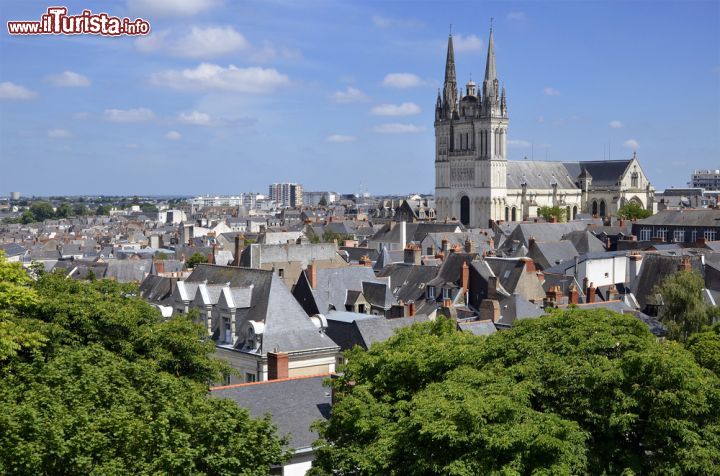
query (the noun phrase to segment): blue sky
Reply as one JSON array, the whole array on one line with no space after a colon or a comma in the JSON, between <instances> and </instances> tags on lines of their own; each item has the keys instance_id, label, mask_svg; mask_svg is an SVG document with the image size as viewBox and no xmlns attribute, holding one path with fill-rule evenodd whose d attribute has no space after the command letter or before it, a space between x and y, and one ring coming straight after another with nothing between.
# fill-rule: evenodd
<instances>
[{"instance_id":1,"label":"blue sky","mask_svg":"<svg viewBox=\"0 0 720 476\"><path fill-rule=\"evenodd\" d=\"M373 2L182 0L133 0L110 2L71 2L66 5L72 15L86 9L148 20L153 28L150 37L44 36L9 36L4 25L9 20L37 20L53 2L2 1L0 47L0 195L16 189L26 194L233 194L245 191L266 191L269 182L298 181L308 190L384 193L432 192L434 184L434 106L437 88L441 86L449 24L454 26L458 83L483 77L490 17L494 18L498 75L508 92L510 159L533 157L537 160L588 160L629 158L635 150L656 189L685 185L693 168L720 168L720 5L719 1L551 2Z\"/></svg>"}]
</instances>

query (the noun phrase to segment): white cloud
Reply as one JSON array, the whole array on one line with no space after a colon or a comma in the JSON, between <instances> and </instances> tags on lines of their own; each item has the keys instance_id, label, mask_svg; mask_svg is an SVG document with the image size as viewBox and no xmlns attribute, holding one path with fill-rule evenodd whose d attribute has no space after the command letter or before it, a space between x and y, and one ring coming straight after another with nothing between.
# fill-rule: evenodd
<instances>
[{"instance_id":1,"label":"white cloud","mask_svg":"<svg viewBox=\"0 0 720 476\"><path fill-rule=\"evenodd\" d=\"M128 8L134 12L138 12L144 15L157 16L192 16L217 6L223 3L219 0L128 0Z\"/></svg>"},{"instance_id":2,"label":"white cloud","mask_svg":"<svg viewBox=\"0 0 720 476\"><path fill-rule=\"evenodd\" d=\"M406 116L419 114L421 112L421 108L417 104L410 102L406 102L398 105L392 104L384 104L373 107L371 111L373 115L390 116Z\"/></svg>"},{"instance_id":3,"label":"white cloud","mask_svg":"<svg viewBox=\"0 0 720 476\"><path fill-rule=\"evenodd\" d=\"M47 135L49 138L54 139L59 139L66 138L70 137L70 133L68 130L59 128L58 129L54 129L48 130Z\"/></svg>"},{"instance_id":4,"label":"white cloud","mask_svg":"<svg viewBox=\"0 0 720 476\"><path fill-rule=\"evenodd\" d=\"M115 109L106 109L103 114L104 119L111 122L127 123L136 122L142 122L152 120L154 117L154 113L149 108L136 108L127 110Z\"/></svg>"},{"instance_id":5,"label":"white cloud","mask_svg":"<svg viewBox=\"0 0 720 476\"><path fill-rule=\"evenodd\" d=\"M168 131L164 136L165 139L174 141L178 140L182 137L180 133L176 131Z\"/></svg>"},{"instance_id":6,"label":"white cloud","mask_svg":"<svg viewBox=\"0 0 720 476\"><path fill-rule=\"evenodd\" d=\"M189 113L183 113L179 114L178 119L179 121L187 124L198 125L209 125L211 122L211 118L209 114L196 111L193 111Z\"/></svg>"},{"instance_id":7,"label":"white cloud","mask_svg":"<svg viewBox=\"0 0 720 476\"><path fill-rule=\"evenodd\" d=\"M544 116L541 115L537 117L536 121L539 123L544 123L545 121L545 120Z\"/></svg>"},{"instance_id":8,"label":"white cloud","mask_svg":"<svg viewBox=\"0 0 720 476\"><path fill-rule=\"evenodd\" d=\"M418 86L422 84L422 80L417 75L410 73L391 73L386 75L383 81L383 85L385 86L397 88L405 88Z\"/></svg>"},{"instance_id":9,"label":"white cloud","mask_svg":"<svg viewBox=\"0 0 720 476\"><path fill-rule=\"evenodd\" d=\"M232 27L215 27L201 28L193 26L189 34L179 39L170 49L171 53L176 56L190 58L206 58L220 56L243 50L249 48L249 43L244 36Z\"/></svg>"},{"instance_id":10,"label":"white cloud","mask_svg":"<svg viewBox=\"0 0 720 476\"><path fill-rule=\"evenodd\" d=\"M168 70L156 73L151 76L151 82L156 85L181 90L217 90L247 93L265 93L273 91L279 87L290 83L287 75L283 74L272 68L253 67L241 68L231 65L224 67L210 63L202 63L196 69Z\"/></svg>"},{"instance_id":11,"label":"white cloud","mask_svg":"<svg viewBox=\"0 0 720 476\"><path fill-rule=\"evenodd\" d=\"M630 140L626 140L623 144L624 147L632 150L636 150L639 149L639 143L634 139L628 139Z\"/></svg>"},{"instance_id":12,"label":"white cloud","mask_svg":"<svg viewBox=\"0 0 720 476\"><path fill-rule=\"evenodd\" d=\"M418 126L413 124L393 123L389 123L376 126L373 130L378 133L387 134L396 134L415 133L422 132L425 128L422 126Z\"/></svg>"},{"instance_id":13,"label":"white cloud","mask_svg":"<svg viewBox=\"0 0 720 476\"><path fill-rule=\"evenodd\" d=\"M545 95L550 96L558 96L560 95L560 91L551 87L545 87L543 91Z\"/></svg>"},{"instance_id":14,"label":"white cloud","mask_svg":"<svg viewBox=\"0 0 720 476\"><path fill-rule=\"evenodd\" d=\"M609 127L616 129L622 128L623 126L622 122L618 120L614 120L609 123Z\"/></svg>"},{"instance_id":15,"label":"white cloud","mask_svg":"<svg viewBox=\"0 0 720 476\"><path fill-rule=\"evenodd\" d=\"M367 101L368 99L366 95L363 92L356 88L348 85L344 91L337 91L330 96L335 102L342 103L347 103Z\"/></svg>"},{"instance_id":16,"label":"white cloud","mask_svg":"<svg viewBox=\"0 0 720 476\"><path fill-rule=\"evenodd\" d=\"M514 139L516 140L507 140L507 143L508 147L513 148L528 148L532 146L532 142L525 140L520 140Z\"/></svg>"},{"instance_id":17,"label":"white cloud","mask_svg":"<svg viewBox=\"0 0 720 476\"><path fill-rule=\"evenodd\" d=\"M413 28L422 26L422 22L418 20L412 19L398 19L386 17L376 15L372 17L372 21L375 27L385 29L395 27L404 27Z\"/></svg>"},{"instance_id":18,"label":"white cloud","mask_svg":"<svg viewBox=\"0 0 720 476\"><path fill-rule=\"evenodd\" d=\"M38 94L22 86L15 84L11 82L2 82L0 85L0 99L14 99L25 100L35 98Z\"/></svg>"},{"instance_id":19,"label":"white cloud","mask_svg":"<svg viewBox=\"0 0 720 476\"><path fill-rule=\"evenodd\" d=\"M52 85L59 87L85 87L90 86L91 82L86 76L72 71L65 71L58 74L48 76L47 79Z\"/></svg>"},{"instance_id":20,"label":"white cloud","mask_svg":"<svg viewBox=\"0 0 720 476\"><path fill-rule=\"evenodd\" d=\"M522 22L527 20L527 16L525 12L521 11L512 11L514 12L509 12L506 17L507 20L514 21Z\"/></svg>"},{"instance_id":21,"label":"white cloud","mask_svg":"<svg viewBox=\"0 0 720 476\"><path fill-rule=\"evenodd\" d=\"M334 143L341 143L352 142L356 140L356 137L348 135L334 134L325 138L326 143L327 142Z\"/></svg>"},{"instance_id":22,"label":"white cloud","mask_svg":"<svg viewBox=\"0 0 720 476\"><path fill-rule=\"evenodd\" d=\"M482 50L483 46L483 41L474 34L471 34L467 36L464 36L460 34L453 34L453 44L455 52L478 51Z\"/></svg>"},{"instance_id":23,"label":"white cloud","mask_svg":"<svg viewBox=\"0 0 720 476\"><path fill-rule=\"evenodd\" d=\"M250 53L249 58L250 60L260 62L267 62L277 58L288 59L299 59L303 56L300 50L286 47L278 47L274 45L269 41L265 41L262 47L256 48Z\"/></svg>"}]
</instances>

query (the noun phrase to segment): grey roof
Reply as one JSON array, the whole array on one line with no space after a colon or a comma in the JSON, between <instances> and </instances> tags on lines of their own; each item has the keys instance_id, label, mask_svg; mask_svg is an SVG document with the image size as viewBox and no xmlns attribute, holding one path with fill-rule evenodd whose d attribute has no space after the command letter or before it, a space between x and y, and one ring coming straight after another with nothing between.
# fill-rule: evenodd
<instances>
[{"instance_id":1,"label":"grey roof","mask_svg":"<svg viewBox=\"0 0 720 476\"><path fill-rule=\"evenodd\" d=\"M396 301L389 287L386 282L370 282L364 281L362 284L362 292L366 300L371 304L382 308L386 310L390 308Z\"/></svg>"},{"instance_id":2,"label":"grey roof","mask_svg":"<svg viewBox=\"0 0 720 476\"><path fill-rule=\"evenodd\" d=\"M27 252L26 248L16 243L7 243L3 244L0 244L0 250L4 251L6 257L11 257L23 255Z\"/></svg>"},{"instance_id":3,"label":"grey roof","mask_svg":"<svg viewBox=\"0 0 720 476\"><path fill-rule=\"evenodd\" d=\"M543 310L537 305L524 298L519 293L513 293L512 295L500 301L500 305L501 317L498 322L500 324L511 325L514 321L518 320L536 318L545 314Z\"/></svg>"},{"instance_id":4,"label":"grey roof","mask_svg":"<svg viewBox=\"0 0 720 476\"><path fill-rule=\"evenodd\" d=\"M270 271L246 268L199 264L185 281L191 283L223 284L228 282L230 287L245 288L252 287L251 307L237 309L236 318L237 323L252 321L263 322L265 327L259 352L264 354L275 349L285 352L336 347L329 337L318 330L281 280ZM244 342L237 342L236 347L241 348Z\"/></svg>"},{"instance_id":5,"label":"grey roof","mask_svg":"<svg viewBox=\"0 0 720 476\"><path fill-rule=\"evenodd\" d=\"M605 251L605 247L602 241L597 238L594 234L586 230L577 230L565 234L561 239L564 241L570 241L573 245L579 254L582 254L590 252L601 252Z\"/></svg>"},{"instance_id":6,"label":"grey roof","mask_svg":"<svg viewBox=\"0 0 720 476\"><path fill-rule=\"evenodd\" d=\"M329 389L322 384L326 377L320 376L310 377L271 381L249 384L245 384L212 390L211 395L216 398L225 398L236 402L240 407L247 408L253 417L260 417L267 413L271 414L273 423L277 426L279 435L288 435L290 439L289 447L295 450L310 448L319 435L309 429L311 424L318 420L329 418L331 405L331 394Z\"/></svg>"},{"instance_id":7,"label":"grey roof","mask_svg":"<svg viewBox=\"0 0 720 476\"><path fill-rule=\"evenodd\" d=\"M646 253L643 259L640 272L632 284L631 288L640 305L641 310L645 309L649 295L653 292L654 287L659 284L668 276L677 272L680 261L684 257L678 256L672 256L653 253ZM703 274L703 268L700 256L687 256L693 269Z\"/></svg>"},{"instance_id":8,"label":"grey roof","mask_svg":"<svg viewBox=\"0 0 720 476\"><path fill-rule=\"evenodd\" d=\"M579 256L579 254L574 245L569 241L558 241L556 242L536 242L530 246L527 256L535 261L541 268L547 268Z\"/></svg>"},{"instance_id":9,"label":"grey roof","mask_svg":"<svg viewBox=\"0 0 720 476\"><path fill-rule=\"evenodd\" d=\"M345 310L346 295L348 290L363 291L363 282L383 282L376 278L372 268L364 266L352 266L343 268L319 268L316 272L316 286L312 291L317 307L318 311L322 313L328 312L332 305L335 310Z\"/></svg>"},{"instance_id":10,"label":"grey roof","mask_svg":"<svg viewBox=\"0 0 720 476\"><path fill-rule=\"evenodd\" d=\"M393 264L386 267L378 273L378 277L383 278L389 278L389 287L395 298L405 302L419 300L425 295L425 284L433 279L437 274L439 267L426 265L422 266L405 264Z\"/></svg>"},{"instance_id":11,"label":"grey roof","mask_svg":"<svg viewBox=\"0 0 720 476\"><path fill-rule=\"evenodd\" d=\"M106 278L114 279L121 283L136 282L140 283L151 270L152 263L152 259L141 259L137 260L133 259L129 260L109 260L107 264Z\"/></svg>"},{"instance_id":12,"label":"grey roof","mask_svg":"<svg viewBox=\"0 0 720 476\"><path fill-rule=\"evenodd\" d=\"M623 159L621 160L586 161L578 162L564 162L563 164L571 177L576 178L582 173L582 168L585 168L592 177L592 187L600 186L611 187L617 185L621 177L625 172L633 159Z\"/></svg>"},{"instance_id":13,"label":"grey roof","mask_svg":"<svg viewBox=\"0 0 720 476\"><path fill-rule=\"evenodd\" d=\"M513 231L506 241L506 243L515 240L519 241L523 245L528 246L530 238L534 238L539 242L547 242L560 241L564 235L577 230L586 230L587 224L580 222L570 222L568 223L520 223Z\"/></svg>"},{"instance_id":14,"label":"grey roof","mask_svg":"<svg viewBox=\"0 0 720 476\"><path fill-rule=\"evenodd\" d=\"M470 321L458 322L458 326L460 330L469 332L476 335L489 335L494 334L497 330L495 326L492 321L486 320L474 320Z\"/></svg>"},{"instance_id":15,"label":"grey roof","mask_svg":"<svg viewBox=\"0 0 720 476\"><path fill-rule=\"evenodd\" d=\"M656 214L645 219L639 220L633 224L633 228L646 224L651 225L697 226L700 227L720 227L720 209L692 209L688 210L665 210L661 211Z\"/></svg>"},{"instance_id":16,"label":"grey roof","mask_svg":"<svg viewBox=\"0 0 720 476\"><path fill-rule=\"evenodd\" d=\"M415 316L389 319L382 317L377 317L376 319L356 320L354 323L358 330L361 340L358 344L367 349L375 342L382 342L393 336L398 329L417 323L429 321L426 315L416 315Z\"/></svg>"},{"instance_id":17,"label":"grey roof","mask_svg":"<svg viewBox=\"0 0 720 476\"><path fill-rule=\"evenodd\" d=\"M522 182L526 183L528 189L551 189L553 183L557 183L558 189L576 189L575 179L578 174L570 175L568 170L562 162L553 162L526 160L520 161L507 161L507 189L518 189L522 188Z\"/></svg>"}]
</instances>

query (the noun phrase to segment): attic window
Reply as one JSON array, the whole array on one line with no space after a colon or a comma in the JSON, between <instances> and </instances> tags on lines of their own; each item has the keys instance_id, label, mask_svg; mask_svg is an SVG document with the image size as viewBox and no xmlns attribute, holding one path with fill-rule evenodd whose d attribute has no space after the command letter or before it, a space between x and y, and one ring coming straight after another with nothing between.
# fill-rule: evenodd
<instances>
[{"instance_id":1,"label":"attic window","mask_svg":"<svg viewBox=\"0 0 720 476\"><path fill-rule=\"evenodd\" d=\"M280 278L284 278L284 270L283 268L279 268L278 271L278 275Z\"/></svg>"}]
</instances>

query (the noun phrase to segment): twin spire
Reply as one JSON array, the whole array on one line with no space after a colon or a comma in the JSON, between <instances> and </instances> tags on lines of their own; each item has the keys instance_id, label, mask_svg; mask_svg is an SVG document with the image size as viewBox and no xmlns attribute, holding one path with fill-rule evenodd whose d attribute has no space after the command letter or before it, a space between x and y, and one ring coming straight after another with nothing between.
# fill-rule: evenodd
<instances>
[{"instance_id":1,"label":"twin spire","mask_svg":"<svg viewBox=\"0 0 720 476\"><path fill-rule=\"evenodd\" d=\"M455 66L453 40L452 33L448 38L448 43L446 60L444 84L442 94L442 112L444 117L449 117L457 112L457 106L459 98ZM497 78L493 30L491 25L490 31L484 79L482 90L482 99L488 106L497 104L498 98L503 105L505 102L505 92L503 87L501 93ZM438 106L440 106L440 94L438 100Z\"/></svg>"}]
</instances>

